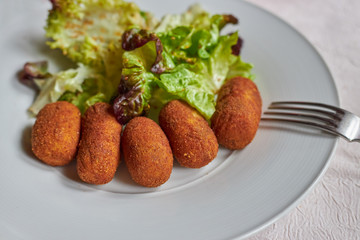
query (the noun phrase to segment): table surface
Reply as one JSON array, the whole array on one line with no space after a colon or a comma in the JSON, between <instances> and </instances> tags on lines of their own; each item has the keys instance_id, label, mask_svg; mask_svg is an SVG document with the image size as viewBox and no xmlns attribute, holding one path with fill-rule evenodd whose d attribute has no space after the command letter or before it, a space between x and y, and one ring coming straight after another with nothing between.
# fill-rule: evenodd
<instances>
[{"instance_id":1,"label":"table surface","mask_svg":"<svg viewBox=\"0 0 360 240\"><path fill-rule=\"evenodd\" d=\"M251 240L262 239L360 239L360 143L349 143L341 138L326 173L310 194L294 209L278 221L250 237ZM247 0L250 2L265 9L284 20L306 37L315 47L328 65L336 84L339 94L341 107L350 111L360 116L360 105L357 99L360 91L360 1L356 0L341 1L335 0L315 0L311 1L295 0L290 1L284 0Z\"/></svg>"}]
</instances>

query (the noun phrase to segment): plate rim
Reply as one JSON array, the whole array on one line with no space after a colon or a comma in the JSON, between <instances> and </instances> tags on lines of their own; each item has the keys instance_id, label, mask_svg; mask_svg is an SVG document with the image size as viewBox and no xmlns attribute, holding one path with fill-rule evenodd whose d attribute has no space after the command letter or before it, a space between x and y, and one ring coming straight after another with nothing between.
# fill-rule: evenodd
<instances>
[{"instance_id":1,"label":"plate rim","mask_svg":"<svg viewBox=\"0 0 360 240\"><path fill-rule=\"evenodd\" d=\"M258 227L243 234L237 234L234 238L246 238L251 236L259 232L271 224L277 221L293 209L310 193L323 177L327 170L335 153L339 140L339 138L335 138L332 144L331 150L326 158L326 162L319 173L314 180L312 180L310 185L306 187L306 189L300 193L296 200L290 204L268 220L266 220L260 225ZM293 31L301 38L306 41L306 45L311 48L312 52L314 52L318 56L330 77L329 80L334 90L336 97L335 101L338 106L340 105L340 101L338 89L334 80L333 75L329 67L323 57L311 42L299 31L293 26L283 19L275 14L253 3L247 1L243 1L244 4L247 4L255 8L264 12L269 16L273 17Z\"/></svg>"}]
</instances>

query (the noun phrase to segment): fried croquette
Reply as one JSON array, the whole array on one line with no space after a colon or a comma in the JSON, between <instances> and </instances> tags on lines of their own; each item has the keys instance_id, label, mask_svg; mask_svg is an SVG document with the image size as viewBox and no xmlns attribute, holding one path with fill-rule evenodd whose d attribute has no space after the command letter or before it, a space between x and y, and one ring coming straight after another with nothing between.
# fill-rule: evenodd
<instances>
[{"instance_id":1,"label":"fried croquette","mask_svg":"<svg viewBox=\"0 0 360 240\"><path fill-rule=\"evenodd\" d=\"M32 150L36 157L48 165L57 166L62 166L67 164L72 161L75 157L79 141L80 135L81 115L79 109L74 105L68 102L62 101L46 104L38 114L34 125L32 129L31 142L32 146Z\"/></svg>"},{"instance_id":2,"label":"fried croquette","mask_svg":"<svg viewBox=\"0 0 360 240\"><path fill-rule=\"evenodd\" d=\"M216 137L205 119L193 108L183 101L173 100L165 105L160 112L159 119L159 123L168 138L174 155L177 160L182 166L190 168L200 168L208 164L217 156L218 148L218 143Z\"/></svg>"},{"instance_id":3,"label":"fried croquette","mask_svg":"<svg viewBox=\"0 0 360 240\"><path fill-rule=\"evenodd\" d=\"M123 133L122 140L122 150L124 155L124 159L131 176L134 181L139 184L146 187L158 187L167 181L171 175L173 164L173 155L167 138L159 126L151 119L144 117L136 117L127 124Z\"/></svg>"},{"instance_id":4,"label":"fried croquette","mask_svg":"<svg viewBox=\"0 0 360 240\"><path fill-rule=\"evenodd\" d=\"M240 77L236 77L226 82L222 87L219 92L216 106L216 110L211 119L211 125L219 143L225 147L232 150L241 149L248 145L254 138L258 128L261 116L262 106L262 102L260 94L257 87L254 82L246 78Z\"/></svg>"},{"instance_id":5,"label":"fried croquette","mask_svg":"<svg viewBox=\"0 0 360 240\"><path fill-rule=\"evenodd\" d=\"M120 142L122 126L117 121L113 112L112 106L106 103L97 103L87 109L82 120L82 133L77 156L77 172L81 180L87 183L94 184L105 184L111 181L114 176L120 161Z\"/></svg>"}]
</instances>

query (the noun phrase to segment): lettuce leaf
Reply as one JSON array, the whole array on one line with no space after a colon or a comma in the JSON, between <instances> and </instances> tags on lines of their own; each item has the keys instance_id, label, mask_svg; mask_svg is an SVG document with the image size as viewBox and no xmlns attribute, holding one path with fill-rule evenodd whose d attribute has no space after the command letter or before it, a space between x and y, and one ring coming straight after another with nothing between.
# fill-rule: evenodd
<instances>
[{"instance_id":1,"label":"lettuce leaf","mask_svg":"<svg viewBox=\"0 0 360 240\"><path fill-rule=\"evenodd\" d=\"M35 90L40 90L45 80L51 77L51 75L48 71L48 62L46 61L40 61L38 62L29 62L25 63L23 69L19 74L18 76L21 83Z\"/></svg>"},{"instance_id":2,"label":"lettuce leaf","mask_svg":"<svg viewBox=\"0 0 360 240\"><path fill-rule=\"evenodd\" d=\"M134 3L130 3L119 0L52 0L53 7L50 11L47 19L46 34L51 40L46 43L52 48L59 48L63 53L80 66L76 69L70 69L54 74L47 73L47 65L39 64L26 65L28 79L22 77L23 82L29 85L37 86L40 92L29 110L35 116L45 104L61 100L65 100L74 103L83 112L91 105L99 101L109 102L117 93L117 88L120 82L122 67L121 57L124 51L121 45L121 37L124 31L131 26L137 26L147 29L152 29L157 24L157 20L149 13L141 11ZM45 66L47 77L40 77L39 73L44 71Z\"/></svg>"},{"instance_id":3,"label":"lettuce leaf","mask_svg":"<svg viewBox=\"0 0 360 240\"><path fill-rule=\"evenodd\" d=\"M82 90L72 91L67 91L57 100L62 101L67 101L72 103L77 106L82 114L87 110L87 108L98 102L109 102L114 94L114 90L111 86L111 83L106 84L107 80L100 75L96 76L98 77L92 76L87 77L81 86Z\"/></svg>"},{"instance_id":4,"label":"lettuce leaf","mask_svg":"<svg viewBox=\"0 0 360 240\"><path fill-rule=\"evenodd\" d=\"M215 15L211 16L196 5L182 15L169 15L164 19L154 33L145 30L131 29L123 35L123 47L126 51L123 55L123 62L122 81L120 85L119 97L115 100L114 109L119 121L125 123L134 116L142 115L148 113L150 101L156 108L173 99L180 99L187 102L191 106L195 108L209 121L215 110L215 100L217 92L231 74L237 74L241 76L251 77L251 72L252 65L241 61L237 53L241 46L237 32L226 35L220 35L220 31L229 23L234 24L238 22L236 18L230 15ZM161 65L161 71L154 71L154 65ZM151 97L157 99L151 101ZM163 94L161 98L159 93Z\"/></svg>"},{"instance_id":5,"label":"lettuce leaf","mask_svg":"<svg viewBox=\"0 0 360 240\"><path fill-rule=\"evenodd\" d=\"M210 89L206 87L206 79L204 79L203 75L197 73L191 70L191 66L187 64L181 64L171 71L164 73L160 75L160 79L161 80L157 81L159 87L160 87L173 96L173 98L181 99L185 101L190 105L198 110L206 119L210 119L215 109L214 93Z\"/></svg>"},{"instance_id":6,"label":"lettuce leaf","mask_svg":"<svg viewBox=\"0 0 360 240\"><path fill-rule=\"evenodd\" d=\"M253 67L253 65L249 63L243 62L239 56L231 66L230 64L229 70L226 76L226 79L230 79L235 77L240 76L253 80L255 79L255 76L251 71Z\"/></svg>"},{"instance_id":7,"label":"lettuce leaf","mask_svg":"<svg viewBox=\"0 0 360 240\"><path fill-rule=\"evenodd\" d=\"M114 112L117 119L121 124L125 124L132 118L146 114L150 108L149 101L152 95L152 91L156 85L156 80L157 78L156 73L152 72L155 63L157 63L158 56L156 39L148 39L147 43L130 51L124 52L122 59L123 66L120 85L118 90L119 94L113 104Z\"/></svg>"},{"instance_id":8,"label":"lettuce leaf","mask_svg":"<svg viewBox=\"0 0 360 240\"><path fill-rule=\"evenodd\" d=\"M175 28L181 26L192 26L196 28L207 28L210 24L210 17L209 13L204 10L201 6L200 4L195 4L191 6L190 6L188 10L185 12L181 14L168 14L163 17L160 22L158 26L156 27L155 32L166 32L170 31Z\"/></svg>"},{"instance_id":9,"label":"lettuce leaf","mask_svg":"<svg viewBox=\"0 0 360 240\"><path fill-rule=\"evenodd\" d=\"M165 17L163 21L157 29L159 31L166 28L166 32L157 32L160 38L165 50L169 53L177 67L160 75L158 85L165 90L178 98L183 100L195 108L209 121L215 109L215 100L217 92L228 78L235 76L253 77L251 73L252 65L247 63L243 62L238 54L239 46L241 42L237 32L227 35L221 35L220 32L228 23L235 24L239 21L234 17L230 15L215 15L211 16L196 5L182 15L169 16ZM181 21L177 22L180 17ZM184 24L179 26L176 24Z\"/></svg>"},{"instance_id":10,"label":"lettuce leaf","mask_svg":"<svg viewBox=\"0 0 360 240\"><path fill-rule=\"evenodd\" d=\"M190 63L194 63L198 58L202 59L206 59L210 57L210 52L216 47L219 42L220 36L220 32L224 26L229 23L235 24L238 22L236 18L230 15L219 15L209 16L208 14L199 16L203 24L188 25L175 26L174 28L164 32L157 32L164 46L164 49L172 55L177 63L185 62ZM199 21L194 20L195 23ZM233 44L236 45L237 41Z\"/></svg>"},{"instance_id":11,"label":"lettuce leaf","mask_svg":"<svg viewBox=\"0 0 360 240\"><path fill-rule=\"evenodd\" d=\"M32 115L36 115L46 104L53 102L58 101L62 95L66 92L83 92L82 83L87 79L94 79L101 78L101 75L97 74L93 69L81 64L75 69L70 69L56 73L57 74L52 74L47 71L47 63L46 66L42 65L33 65L33 72L42 72L41 76L36 76L32 79L38 87L40 91L38 95L33 103L28 110ZM42 69L36 70L36 66Z\"/></svg>"},{"instance_id":12,"label":"lettuce leaf","mask_svg":"<svg viewBox=\"0 0 360 240\"><path fill-rule=\"evenodd\" d=\"M75 62L78 62L98 68L102 70L106 69L106 64L113 62L110 60L116 60L111 53L121 50L121 44L119 41L124 31L131 26L138 26L144 29L152 29L157 24L157 20L149 13L141 11L134 3L130 3L120 0L53 0L53 7L48 16L46 30L46 36L53 40L48 42L50 48L58 48L62 50L63 54L67 56Z\"/></svg>"},{"instance_id":13,"label":"lettuce leaf","mask_svg":"<svg viewBox=\"0 0 360 240\"><path fill-rule=\"evenodd\" d=\"M232 35L220 36L217 45L209 52L209 56L207 58L203 59L199 57L195 58L194 62L180 64L175 68L160 75L158 85L169 93L185 101L190 105L195 108L208 120L210 119L215 110L215 97L218 91L227 79L236 76L253 77L251 73L252 65L241 61L240 56L233 55L231 47L238 41L237 33L232 34Z\"/></svg>"}]
</instances>

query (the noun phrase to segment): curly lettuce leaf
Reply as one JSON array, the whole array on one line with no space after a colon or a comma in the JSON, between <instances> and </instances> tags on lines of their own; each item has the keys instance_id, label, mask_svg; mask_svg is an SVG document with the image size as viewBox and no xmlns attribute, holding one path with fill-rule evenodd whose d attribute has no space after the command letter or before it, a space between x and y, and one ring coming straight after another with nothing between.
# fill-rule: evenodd
<instances>
[{"instance_id":1,"label":"curly lettuce leaf","mask_svg":"<svg viewBox=\"0 0 360 240\"><path fill-rule=\"evenodd\" d=\"M121 37L124 31L131 26L137 26L147 29L152 29L157 24L157 20L149 13L141 11L134 3L130 3L119 0L52 0L53 7L50 11L48 16L46 30L46 36L52 39L47 44L52 48L58 48L73 61L79 64L78 69L71 69L54 74L51 74L42 79L31 77L37 72L31 71L32 75L28 74L29 79L25 82L29 84L36 83L40 86L40 91L39 95L29 110L36 115L41 108L47 103L59 100L65 100L74 103L83 112L89 106L99 101L109 101L116 95L118 86L121 78L122 64L121 59L124 52L121 43ZM32 70L30 65L26 68Z\"/></svg>"},{"instance_id":2,"label":"curly lettuce leaf","mask_svg":"<svg viewBox=\"0 0 360 240\"><path fill-rule=\"evenodd\" d=\"M243 76L248 78L252 78L251 70L253 65L241 61L240 56L236 56L232 54L232 47L238 40L237 32L231 35L220 36L217 44L210 52L208 58L202 59L198 57L194 63L183 63L177 66L175 69L162 73L159 77L158 85L167 92L185 101L191 106L195 108L208 120L210 119L215 110L215 97L218 91L227 79L236 76Z\"/></svg>"},{"instance_id":3,"label":"curly lettuce leaf","mask_svg":"<svg viewBox=\"0 0 360 240\"><path fill-rule=\"evenodd\" d=\"M232 34L219 37L219 41L217 45L212 51L208 59L197 63L199 71L207 78L206 82L209 86L212 92L217 93L226 80L227 79L237 76L241 76L246 77L252 79L253 75L251 73L252 65L248 63L242 61L240 56L233 55L233 51L232 46L236 45L238 40L238 36L237 32Z\"/></svg>"},{"instance_id":4,"label":"curly lettuce leaf","mask_svg":"<svg viewBox=\"0 0 360 240\"><path fill-rule=\"evenodd\" d=\"M74 61L97 67L104 68L104 64L109 61L108 51L112 49L117 50L121 49L119 41L124 31L131 26L138 26L145 29L151 29L155 26L157 22L150 13L141 11L134 3L130 3L120 0L53 0L53 8L49 13L46 29L46 36L53 40L48 42L50 48L60 48L64 54Z\"/></svg>"},{"instance_id":5,"label":"curly lettuce leaf","mask_svg":"<svg viewBox=\"0 0 360 240\"><path fill-rule=\"evenodd\" d=\"M192 26L196 28L207 28L210 24L210 17L209 13L204 10L201 6L200 4L195 4L191 6L190 6L188 10L185 12L181 14L168 14L163 17L160 22L158 26L156 27L155 32L166 32L180 26Z\"/></svg>"},{"instance_id":6,"label":"curly lettuce leaf","mask_svg":"<svg viewBox=\"0 0 360 240\"><path fill-rule=\"evenodd\" d=\"M253 67L253 65L249 63L245 62L242 61L240 57L238 57L235 62L231 65L230 64L229 70L226 76L226 79L230 79L235 77L240 76L253 80L255 79L255 76L251 71Z\"/></svg>"},{"instance_id":7,"label":"curly lettuce leaf","mask_svg":"<svg viewBox=\"0 0 360 240\"><path fill-rule=\"evenodd\" d=\"M227 35L220 35L220 31L229 23L234 24L238 22L237 19L230 15L215 15L211 16L195 7L195 10L192 9L179 17L191 19L195 23L188 26L178 26L170 21L173 28L164 32L157 32L164 46L164 50L168 52L177 67L173 70L164 72L160 75L158 85L167 92L185 101L196 109L209 121L215 109L215 97L218 91L227 79L234 76L254 77L251 73L252 65L242 61L239 55L242 41L239 37L237 32ZM194 16L190 18L191 11L195 12ZM196 23L200 21L203 24Z\"/></svg>"},{"instance_id":8,"label":"curly lettuce leaf","mask_svg":"<svg viewBox=\"0 0 360 240\"><path fill-rule=\"evenodd\" d=\"M150 108L149 103L153 90L156 86L156 71L153 72L154 64L157 63L158 55L162 53L157 51L157 42L155 38L153 39L148 39L147 43L130 51L126 51L123 55L122 60L123 66L121 78L121 82L119 86L119 95L114 101L113 107L116 118L121 124L125 124L132 118L146 114Z\"/></svg>"},{"instance_id":9,"label":"curly lettuce leaf","mask_svg":"<svg viewBox=\"0 0 360 240\"><path fill-rule=\"evenodd\" d=\"M147 113L149 108L149 101L158 108L169 100L178 99L185 101L190 105L195 108L209 121L215 109L215 95L227 78L230 68L234 71L241 69L241 75L248 76L252 66L241 61L240 57L232 54L232 46L236 44L238 40L237 32L230 35L218 36L218 42L209 53L208 57L203 59L197 55L194 62L187 62L176 65L172 64L168 65L165 71L160 73L152 72L152 67L157 58L157 50L155 42L144 45L136 50L125 52L123 56L123 62L124 66L122 74L122 80L120 92L120 96L115 101L114 108L118 116L125 116L129 118L122 118L119 120L125 122L133 117ZM179 59L177 56L166 52L167 47L162 53L165 54L177 63ZM153 83L155 83L163 91L157 90ZM157 101L151 100L154 96L154 88ZM160 97L159 92L164 96ZM182 30L187 28L181 27ZM190 31L183 31L185 33Z\"/></svg>"},{"instance_id":10,"label":"curly lettuce leaf","mask_svg":"<svg viewBox=\"0 0 360 240\"><path fill-rule=\"evenodd\" d=\"M25 63L23 69L19 74L19 78L20 82L27 86L36 90L40 89L44 81L50 77L51 77L51 75L48 71L48 62L46 61L40 61L38 62L29 62Z\"/></svg>"},{"instance_id":11,"label":"curly lettuce leaf","mask_svg":"<svg viewBox=\"0 0 360 240\"><path fill-rule=\"evenodd\" d=\"M98 102L109 102L114 94L113 88L111 87L111 83L106 84L107 80L100 75L96 76L98 77L92 76L88 76L90 77L85 79L81 86L82 90L72 91L67 91L57 100L62 101L67 101L77 106L82 114L87 110L87 108Z\"/></svg>"},{"instance_id":12,"label":"curly lettuce leaf","mask_svg":"<svg viewBox=\"0 0 360 240\"><path fill-rule=\"evenodd\" d=\"M174 69L168 72L166 72L160 75L160 79L157 83L159 87L165 90L165 91L173 96L172 98L180 99L185 101L191 106L197 109L206 119L210 119L215 109L214 93L205 85L206 81L201 74L191 71L191 67L187 64L181 64Z\"/></svg>"},{"instance_id":13,"label":"curly lettuce leaf","mask_svg":"<svg viewBox=\"0 0 360 240\"><path fill-rule=\"evenodd\" d=\"M220 37L220 32L225 25L230 23L235 24L237 23L237 19L230 15L218 15L210 16L206 15L207 17L202 16L201 19L205 18L207 19L206 24L200 25L199 24L186 26L186 25L177 26L167 31L158 33L165 50L173 56L176 63L181 63L185 62L190 63L194 63L198 58L203 59L209 58L212 50L218 45Z\"/></svg>"},{"instance_id":14,"label":"curly lettuce leaf","mask_svg":"<svg viewBox=\"0 0 360 240\"><path fill-rule=\"evenodd\" d=\"M150 68L151 72L159 74L165 71L167 67L172 67L168 65L174 65L170 59L163 50L163 45L161 42L159 37L155 34L150 32L143 29L133 28L132 29L125 31L122 37L122 48L126 51L131 51L141 47L150 41L153 41L155 44L155 52L156 56L155 61ZM149 52L151 56L153 54Z\"/></svg>"},{"instance_id":15,"label":"curly lettuce leaf","mask_svg":"<svg viewBox=\"0 0 360 240\"><path fill-rule=\"evenodd\" d=\"M189 19L189 23L184 20L183 24L189 24L189 26L179 26L168 17L169 25L163 24L162 28L167 30L162 32L153 33L145 30L132 29L125 33L123 39L123 47L126 51L123 56L123 67L120 95L115 102L114 109L118 116L125 116L130 117L119 121L126 121L133 117L148 112L150 102L157 107L172 99L180 99L187 102L191 106L195 108L209 121L215 110L215 97L218 91L229 76L229 72L243 76L250 77L252 65L242 62L237 53L241 44L237 32L225 36L220 35L220 30L230 23L237 24L237 19L230 15L211 15L195 7L186 14L175 16L175 19L180 18ZM167 66L158 71L154 71L153 65ZM159 90L151 84L152 87L147 89L148 83L155 82L161 90ZM152 48L143 44L153 40ZM149 98L155 93L156 101ZM158 93L162 93L164 97L160 98ZM192 10L195 14L191 15Z\"/></svg>"},{"instance_id":16,"label":"curly lettuce leaf","mask_svg":"<svg viewBox=\"0 0 360 240\"><path fill-rule=\"evenodd\" d=\"M66 92L83 92L83 82L87 79L95 79L101 77L92 69L84 65L79 64L78 68L74 69L70 69L53 74L49 73L44 67L44 65L39 65L39 67L43 69L39 70L33 69L34 73L35 72L43 71L40 78L34 77L33 80L36 84L40 90L39 94L33 103L28 110L32 115L36 115L46 104L54 102L59 100L62 95Z\"/></svg>"}]
</instances>

